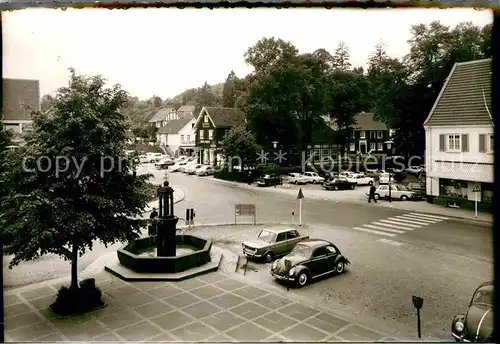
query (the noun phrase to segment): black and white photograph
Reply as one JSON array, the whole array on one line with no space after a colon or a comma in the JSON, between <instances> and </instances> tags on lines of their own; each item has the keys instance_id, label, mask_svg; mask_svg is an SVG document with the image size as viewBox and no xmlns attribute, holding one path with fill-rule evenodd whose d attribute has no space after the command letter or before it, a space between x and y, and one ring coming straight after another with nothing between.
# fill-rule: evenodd
<instances>
[{"instance_id":1,"label":"black and white photograph","mask_svg":"<svg viewBox=\"0 0 500 344\"><path fill-rule=\"evenodd\" d=\"M187 8L27 8L2 12L3 69L0 138L0 234L3 263L3 342L422 342L494 342L494 251L493 236L494 151L493 78L495 12L487 7L425 8Z\"/></svg>"}]
</instances>

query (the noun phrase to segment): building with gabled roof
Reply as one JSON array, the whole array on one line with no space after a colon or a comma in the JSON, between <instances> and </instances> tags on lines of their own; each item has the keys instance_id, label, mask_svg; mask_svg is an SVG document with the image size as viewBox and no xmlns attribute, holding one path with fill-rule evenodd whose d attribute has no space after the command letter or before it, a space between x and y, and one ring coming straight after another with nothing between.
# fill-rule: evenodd
<instances>
[{"instance_id":1,"label":"building with gabled roof","mask_svg":"<svg viewBox=\"0 0 500 344\"><path fill-rule=\"evenodd\" d=\"M361 112L354 117L355 123L353 126L353 130L351 139L349 143L348 152L352 154L356 153L365 154L369 153L374 156L381 155L392 155L392 150L393 150L391 137L393 133L392 132L385 123L375 120L373 113Z\"/></svg>"},{"instance_id":2,"label":"building with gabled roof","mask_svg":"<svg viewBox=\"0 0 500 344\"><path fill-rule=\"evenodd\" d=\"M441 90L424 124L426 135L426 187L428 195L433 196L436 203L459 207L474 207L477 199L478 207L482 209L490 209L493 195L494 167L494 124L491 112L492 96L491 58L473 61L456 63L452 69Z\"/></svg>"},{"instance_id":3,"label":"building with gabled roof","mask_svg":"<svg viewBox=\"0 0 500 344\"><path fill-rule=\"evenodd\" d=\"M170 107L166 107L168 108L162 108L157 111L148 121L149 123L153 125L157 128L160 128L164 126L170 121L174 120L179 119L179 116L174 108Z\"/></svg>"},{"instance_id":4,"label":"building with gabled roof","mask_svg":"<svg viewBox=\"0 0 500 344\"><path fill-rule=\"evenodd\" d=\"M181 118L170 121L156 132L158 145L166 147L169 152L174 155L186 155L190 156L194 154L195 142L195 132L194 127L196 119L192 118Z\"/></svg>"}]
</instances>

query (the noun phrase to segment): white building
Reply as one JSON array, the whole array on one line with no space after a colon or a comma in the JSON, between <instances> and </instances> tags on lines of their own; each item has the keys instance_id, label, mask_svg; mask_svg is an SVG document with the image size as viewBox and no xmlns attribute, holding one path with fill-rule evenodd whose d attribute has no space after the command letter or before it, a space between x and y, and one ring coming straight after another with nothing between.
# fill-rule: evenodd
<instances>
[{"instance_id":1,"label":"white building","mask_svg":"<svg viewBox=\"0 0 500 344\"><path fill-rule=\"evenodd\" d=\"M190 156L194 154L195 144L195 131L194 127L196 120L195 118L182 118L170 121L163 127L158 130L157 135L157 144L167 147L167 149L171 154L178 155L186 155Z\"/></svg>"},{"instance_id":2,"label":"white building","mask_svg":"<svg viewBox=\"0 0 500 344\"><path fill-rule=\"evenodd\" d=\"M452 206L465 207L473 207L477 195L478 207L485 210L490 209L493 195L494 168L493 143L494 126L491 113L491 59L485 59L455 64L451 71L428 117L424 123L426 134L426 187L428 195L436 196L435 203Z\"/></svg>"},{"instance_id":3,"label":"white building","mask_svg":"<svg viewBox=\"0 0 500 344\"><path fill-rule=\"evenodd\" d=\"M161 128L165 126L168 122L178 119L179 119L179 116L174 108L169 107L167 108L163 108L158 110L155 114L148 122L153 125L157 128Z\"/></svg>"}]
</instances>

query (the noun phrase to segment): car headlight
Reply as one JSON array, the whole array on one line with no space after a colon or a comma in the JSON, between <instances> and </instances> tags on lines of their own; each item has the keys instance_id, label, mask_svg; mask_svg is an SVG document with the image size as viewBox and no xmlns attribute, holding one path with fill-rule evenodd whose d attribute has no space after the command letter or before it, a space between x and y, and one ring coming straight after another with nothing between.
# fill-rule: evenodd
<instances>
[{"instance_id":1,"label":"car headlight","mask_svg":"<svg viewBox=\"0 0 500 344\"><path fill-rule=\"evenodd\" d=\"M275 270L277 267L278 261L275 261L272 265L272 270Z\"/></svg>"},{"instance_id":2,"label":"car headlight","mask_svg":"<svg viewBox=\"0 0 500 344\"><path fill-rule=\"evenodd\" d=\"M296 270L294 266L293 269L292 267L289 271L289 276L293 276L294 275Z\"/></svg>"},{"instance_id":3,"label":"car headlight","mask_svg":"<svg viewBox=\"0 0 500 344\"><path fill-rule=\"evenodd\" d=\"M455 324L455 328L458 332L462 332L464 328L464 326L463 322L459 321L458 320Z\"/></svg>"}]
</instances>

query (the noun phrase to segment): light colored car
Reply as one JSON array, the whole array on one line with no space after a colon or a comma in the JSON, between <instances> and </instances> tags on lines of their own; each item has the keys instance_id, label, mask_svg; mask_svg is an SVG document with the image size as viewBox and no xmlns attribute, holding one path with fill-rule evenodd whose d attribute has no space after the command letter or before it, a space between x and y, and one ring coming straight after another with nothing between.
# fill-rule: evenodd
<instances>
[{"instance_id":1,"label":"light colored car","mask_svg":"<svg viewBox=\"0 0 500 344\"><path fill-rule=\"evenodd\" d=\"M295 246L298 242L309 239L309 236L301 236L296 229L285 227L277 227L275 228L266 228L261 230L256 240L249 240L242 243L243 254L249 258L258 259L263 259L268 262L270 262L276 257L288 254Z\"/></svg>"},{"instance_id":2,"label":"light colored car","mask_svg":"<svg viewBox=\"0 0 500 344\"><path fill-rule=\"evenodd\" d=\"M307 184L309 181L309 179L301 174L302 173L289 173L287 177L288 182L292 184Z\"/></svg>"},{"instance_id":3,"label":"light colored car","mask_svg":"<svg viewBox=\"0 0 500 344\"><path fill-rule=\"evenodd\" d=\"M165 169L169 167L167 166L171 166L175 164L174 163L172 159L168 158L164 158L155 163L155 168L158 169Z\"/></svg>"},{"instance_id":4,"label":"light colored car","mask_svg":"<svg viewBox=\"0 0 500 344\"><path fill-rule=\"evenodd\" d=\"M357 185L373 185L374 183L374 178L365 176L363 173L353 173L346 179L352 183L354 183Z\"/></svg>"},{"instance_id":5,"label":"light colored car","mask_svg":"<svg viewBox=\"0 0 500 344\"><path fill-rule=\"evenodd\" d=\"M318 184L322 184L325 180L324 178L318 175L318 173L314 172L304 172L303 175L307 180L308 183Z\"/></svg>"},{"instance_id":6,"label":"light colored car","mask_svg":"<svg viewBox=\"0 0 500 344\"><path fill-rule=\"evenodd\" d=\"M174 165L170 166L169 165L168 171L171 172L180 172L181 170L181 168L186 167L184 166L188 163L184 162L176 162Z\"/></svg>"},{"instance_id":7,"label":"light colored car","mask_svg":"<svg viewBox=\"0 0 500 344\"><path fill-rule=\"evenodd\" d=\"M407 173L416 175L420 174L423 170L424 169L420 166L411 166L404 170L407 172Z\"/></svg>"},{"instance_id":8,"label":"light colored car","mask_svg":"<svg viewBox=\"0 0 500 344\"><path fill-rule=\"evenodd\" d=\"M197 162L189 161L185 161L185 164L183 161L183 163L179 169L180 172L186 173L186 170L190 168L191 166L199 164Z\"/></svg>"},{"instance_id":9,"label":"light colored car","mask_svg":"<svg viewBox=\"0 0 500 344\"><path fill-rule=\"evenodd\" d=\"M213 166L209 165L202 165L200 168L196 169L195 174L199 176L205 176L212 175L214 174L214 170Z\"/></svg>"},{"instance_id":10,"label":"light colored car","mask_svg":"<svg viewBox=\"0 0 500 344\"><path fill-rule=\"evenodd\" d=\"M151 157L145 154L140 154L138 158L139 158L139 162L142 163L149 163L151 161Z\"/></svg>"},{"instance_id":11,"label":"light colored car","mask_svg":"<svg viewBox=\"0 0 500 344\"><path fill-rule=\"evenodd\" d=\"M189 174L195 174L196 170L204 166L203 164L194 163L186 166L184 173Z\"/></svg>"},{"instance_id":12,"label":"light colored car","mask_svg":"<svg viewBox=\"0 0 500 344\"><path fill-rule=\"evenodd\" d=\"M161 153L147 153L146 155L148 156L149 160L148 162L151 163L155 163L164 158L165 156Z\"/></svg>"},{"instance_id":13,"label":"light colored car","mask_svg":"<svg viewBox=\"0 0 500 344\"><path fill-rule=\"evenodd\" d=\"M374 195L375 199L389 199L389 186L391 189L391 194L390 198L399 200L403 201L410 200L416 200L420 198L420 194L410 190L406 187L402 185L380 185L376 190Z\"/></svg>"},{"instance_id":14,"label":"light colored car","mask_svg":"<svg viewBox=\"0 0 500 344\"><path fill-rule=\"evenodd\" d=\"M183 155L177 157L173 160L176 162L180 162L188 158L187 156Z\"/></svg>"},{"instance_id":15,"label":"light colored car","mask_svg":"<svg viewBox=\"0 0 500 344\"><path fill-rule=\"evenodd\" d=\"M343 171L339 173L339 177L348 178L349 178L355 173L348 171Z\"/></svg>"},{"instance_id":16,"label":"light colored car","mask_svg":"<svg viewBox=\"0 0 500 344\"><path fill-rule=\"evenodd\" d=\"M392 179L393 179L389 173L380 173L379 176L379 184L388 184L391 178Z\"/></svg>"}]
</instances>

